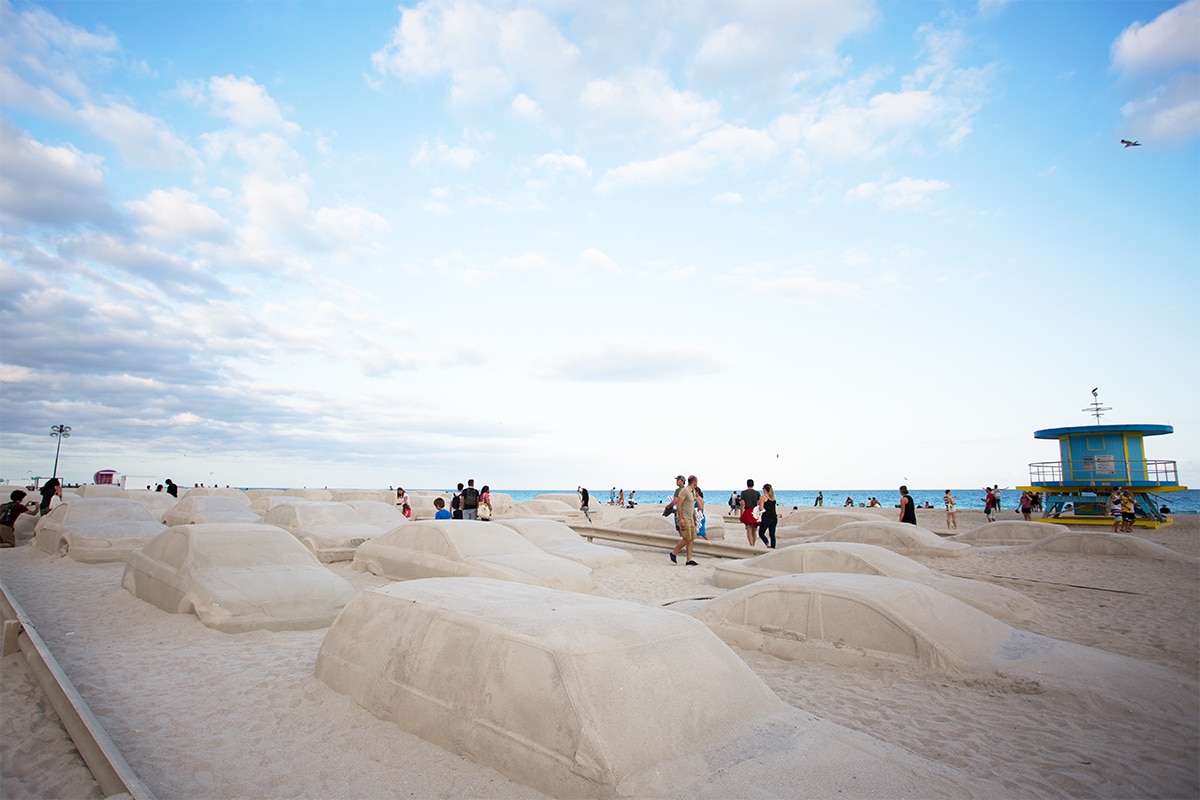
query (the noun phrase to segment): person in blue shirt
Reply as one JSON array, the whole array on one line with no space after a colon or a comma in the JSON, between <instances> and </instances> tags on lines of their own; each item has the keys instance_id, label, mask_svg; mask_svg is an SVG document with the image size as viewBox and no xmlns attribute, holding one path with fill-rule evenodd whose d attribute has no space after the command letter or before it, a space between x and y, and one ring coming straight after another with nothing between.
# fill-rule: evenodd
<instances>
[{"instance_id":1,"label":"person in blue shirt","mask_svg":"<svg viewBox=\"0 0 1200 800\"><path fill-rule=\"evenodd\" d=\"M435 520L451 519L451 513L445 507L445 500L439 496L434 499L434 506L436 510L435 515Z\"/></svg>"}]
</instances>

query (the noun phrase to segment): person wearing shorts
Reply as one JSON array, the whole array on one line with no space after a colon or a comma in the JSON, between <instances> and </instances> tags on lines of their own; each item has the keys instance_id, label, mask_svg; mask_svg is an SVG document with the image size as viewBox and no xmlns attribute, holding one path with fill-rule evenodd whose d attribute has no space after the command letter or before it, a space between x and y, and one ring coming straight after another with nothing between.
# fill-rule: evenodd
<instances>
[{"instance_id":1,"label":"person wearing shorts","mask_svg":"<svg viewBox=\"0 0 1200 800\"><path fill-rule=\"evenodd\" d=\"M666 508L675 512L677 528L680 536L680 542L674 547L669 556L673 563L677 563L677 556L681 550L686 550L686 566L699 565L692 559L693 548L697 535L697 531L694 517L695 509L694 495L688 485L687 479L679 474L676 478L677 488L674 497Z\"/></svg>"},{"instance_id":2,"label":"person wearing shorts","mask_svg":"<svg viewBox=\"0 0 1200 800\"><path fill-rule=\"evenodd\" d=\"M758 535L759 520L753 515L758 505L761 494L754 488L754 482L751 478L746 481L747 488L741 494L740 502L741 508L739 520L745 527L749 546L753 547L756 543Z\"/></svg>"},{"instance_id":3,"label":"person wearing shorts","mask_svg":"<svg viewBox=\"0 0 1200 800\"><path fill-rule=\"evenodd\" d=\"M1125 533L1131 533L1136 517L1134 498L1131 492L1126 488L1122 493L1120 499L1120 505L1122 526L1121 531Z\"/></svg>"}]
</instances>

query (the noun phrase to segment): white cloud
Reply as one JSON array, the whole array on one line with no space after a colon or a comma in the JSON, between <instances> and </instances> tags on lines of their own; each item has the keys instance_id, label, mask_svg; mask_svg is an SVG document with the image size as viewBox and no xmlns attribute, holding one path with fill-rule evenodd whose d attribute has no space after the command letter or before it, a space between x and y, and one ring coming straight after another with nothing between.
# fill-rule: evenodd
<instances>
[{"instance_id":1,"label":"white cloud","mask_svg":"<svg viewBox=\"0 0 1200 800\"><path fill-rule=\"evenodd\" d=\"M544 114L540 105L537 101L522 93L517 95L511 102L510 107L514 118L531 122L539 122L544 118Z\"/></svg>"},{"instance_id":2,"label":"white cloud","mask_svg":"<svg viewBox=\"0 0 1200 800\"><path fill-rule=\"evenodd\" d=\"M162 120L120 104L97 106L87 104L79 112L79 116L96 135L113 143L126 161L136 165L170 168L182 166L194 156L192 148L178 138Z\"/></svg>"},{"instance_id":3,"label":"white cloud","mask_svg":"<svg viewBox=\"0 0 1200 800\"><path fill-rule=\"evenodd\" d=\"M388 44L372 56L372 64L379 74L413 78L428 78L447 74L451 80L450 96L455 103L471 104L496 100L520 85L528 84L539 94L562 94L565 85L577 80L579 50L561 35L552 22L539 11L530 8L500 9L472 0L424 0L412 8L401 8L401 19Z\"/></svg>"},{"instance_id":4,"label":"white cloud","mask_svg":"<svg viewBox=\"0 0 1200 800\"><path fill-rule=\"evenodd\" d=\"M737 192L730 191L717 194L710 198L713 203L719 205L732 205L741 204L744 200L741 194Z\"/></svg>"},{"instance_id":5,"label":"white cloud","mask_svg":"<svg viewBox=\"0 0 1200 800\"><path fill-rule=\"evenodd\" d=\"M208 87L211 110L215 115L229 120L235 127L246 130L266 130L288 135L295 134L299 129L297 125L285 119L276 101L252 78L228 75L210 79Z\"/></svg>"},{"instance_id":6,"label":"white cloud","mask_svg":"<svg viewBox=\"0 0 1200 800\"><path fill-rule=\"evenodd\" d=\"M101 158L84 153L71 146L50 146L36 140L7 121L0 118L0 150L3 154L3 167L0 171L0 216L8 227L22 227L26 224L53 224L69 227L80 222L92 222L112 218Z\"/></svg>"},{"instance_id":7,"label":"white cloud","mask_svg":"<svg viewBox=\"0 0 1200 800\"><path fill-rule=\"evenodd\" d=\"M1113 45L1111 51L1113 66L1122 71L1138 95L1120 107L1127 136L1150 140L1178 141L1200 136L1200 45L1200 0L1188 0L1147 23L1135 23L1122 32Z\"/></svg>"},{"instance_id":8,"label":"white cloud","mask_svg":"<svg viewBox=\"0 0 1200 800\"><path fill-rule=\"evenodd\" d=\"M847 192L845 198L848 202L852 202L875 199L882 210L915 211L932 207L931 195L948 189L950 185L942 181L925 179L904 178L882 185L872 182L862 183Z\"/></svg>"},{"instance_id":9,"label":"white cloud","mask_svg":"<svg viewBox=\"0 0 1200 800\"><path fill-rule=\"evenodd\" d=\"M545 356L533 364L534 375L543 379L577 381L601 381L621 383L638 383L670 381L685 377L718 374L732 366L719 356L697 351L692 345L675 341L636 337L609 337L574 346L567 350Z\"/></svg>"},{"instance_id":10,"label":"white cloud","mask_svg":"<svg viewBox=\"0 0 1200 800\"><path fill-rule=\"evenodd\" d=\"M1187 0L1147 23L1135 22L1123 31L1112 45L1112 62L1117 68L1129 71L1156 71L1169 70L1180 65L1200 63L1200 0Z\"/></svg>"},{"instance_id":11,"label":"white cloud","mask_svg":"<svg viewBox=\"0 0 1200 800\"><path fill-rule=\"evenodd\" d=\"M226 239L230 233L229 225L216 211L201 201L194 193L178 188L167 190L155 189L143 200L130 202L126 204L140 227L139 235L151 241L178 244L195 240L217 241Z\"/></svg>"},{"instance_id":12,"label":"white cloud","mask_svg":"<svg viewBox=\"0 0 1200 800\"><path fill-rule=\"evenodd\" d=\"M467 144L452 146L438 141L433 143L421 142L416 151L410 159L410 164L419 168L431 166L448 166L463 170L468 169L481 160L482 154L475 148Z\"/></svg>"},{"instance_id":13,"label":"white cloud","mask_svg":"<svg viewBox=\"0 0 1200 800\"><path fill-rule=\"evenodd\" d=\"M597 270L609 272L619 272L620 268L618 264L611 259L608 255L599 249L595 248L587 248L580 255L580 263L583 268L588 271Z\"/></svg>"},{"instance_id":14,"label":"white cloud","mask_svg":"<svg viewBox=\"0 0 1200 800\"><path fill-rule=\"evenodd\" d=\"M641 68L628 71L619 78L597 79L588 82L579 99L579 104L589 127L616 141L641 143L665 149L676 147L694 140L704 133L720 125L720 106L716 101L708 100L693 92L682 92L675 89L666 75L657 69Z\"/></svg>"},{"instance_id":15,"label":"white cloud","mask_svg":"<svg viewBox=\"0 0 1200 800\"><path fill-rule=\"evenodd\" d=\"M561 151L552 153L547 153L537 157L534 162L535 169L539 172L552 176L577 176L590 179L592 173L583 157L576 155L569 155Z\"/></svg>"},{"instance_id":16,"label":"white cloud","mask_svg":"<svg viewBox=\"0 0 1200 800\"><path fill-rule=\"evenodd\" d=\"M730 4L721 9L721 17L727 21L706 32L696 51L695 61L697 69L707 77L714 79L760 80L767 75L786 75L811 67L827 71L837 68L840 63L837 47L846 37L869 27L878 19L878 13L872 0L817 0L801 3L790 0L768 0L764 2Z\"/></svg>"},{"instance_id":17,"label":"white cloud","mask_svg":"<svg viewBox=\"0 0 1200 800\"><path fill-rule=\"evenodd\" d=\"M769 162L778 152L778 147L770 135L763 131L723 126L703 135L690 147L654 159L630 163L608 170L598 183L597 190L603 193L632 186L686 184L699 182L708 173L721 167L739 170L751 166L761 166Z\"/></svg>"}]
</instances>

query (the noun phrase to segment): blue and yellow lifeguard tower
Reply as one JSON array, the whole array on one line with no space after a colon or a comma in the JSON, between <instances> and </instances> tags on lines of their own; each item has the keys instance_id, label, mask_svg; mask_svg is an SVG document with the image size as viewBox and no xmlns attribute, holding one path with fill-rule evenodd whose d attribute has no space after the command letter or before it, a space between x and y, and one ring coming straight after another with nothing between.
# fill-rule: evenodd
<instances>
[{"instance_id":1,"label":"blue and yellow lifeguard tower","mask_svg":"<svg viewBox=\"0 0 1200 800\"><path fill-rule=\"evenodd\" d=\"M1052 523L1110 525L1113 521L1108 515L1108 499L1115 488L1129 488L1135 498L1137 519L1135 525L1150 528L1171 524L1172 519L1161 512L1153 494L1182 491L1188 488L1179 484L1176 461L1146 459L1143 437L1173 433L1173 426L1146 424L1111 425L1100 424L1101 413L1110 409L1100 406L1097 399L1088 411L1097 417L1097 425L1054 428L1035 431L1036 439L1055 439L1059 441L1060 461L1030 463L1030 485L1016 488L1045 494L1042 521Z\"/></svg>"}]
</instances>

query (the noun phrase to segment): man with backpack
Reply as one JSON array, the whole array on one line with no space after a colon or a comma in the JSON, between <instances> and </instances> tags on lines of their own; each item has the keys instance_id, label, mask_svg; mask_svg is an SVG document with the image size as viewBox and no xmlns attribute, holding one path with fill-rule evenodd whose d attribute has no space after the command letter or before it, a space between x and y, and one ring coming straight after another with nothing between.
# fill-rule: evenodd
<instances>
[{"instance_id":1,"label":"man with backpack","mask_svg":"<svg viewBox=\"0 0 1200 800\"><path fill-rule=\"evenodd\" d=\"M25 503L26 492L22 490L14 490L10 495L10 502L0 505L0 548L11 548L16 546L15 531L15 525L18 518L24 513L35 514L36 512Z\"/></svg>"},{"instance_id":2,"label":"man with backpack","mask_svg":"<svg viewBox=\"0 0 1200 800\"><path fill-rule=\"evenodd\" d=\"M463 519L462 506L462 494L464 487L460 481L457 486L456 490L452 497L450 506L452 519Z\"/></svg>"},{"instance_id":3,"label":"man with backpack","mask_svg":"<svg viewBox=\"0 0 1200 800\"><path fill-rule=\"evenodd\" d=\"M479 493L474 486L474 480L469 478L467 486L460 495L462 508L463 519L468 520L478 520Z\"/></svg>"}]
</instances>

